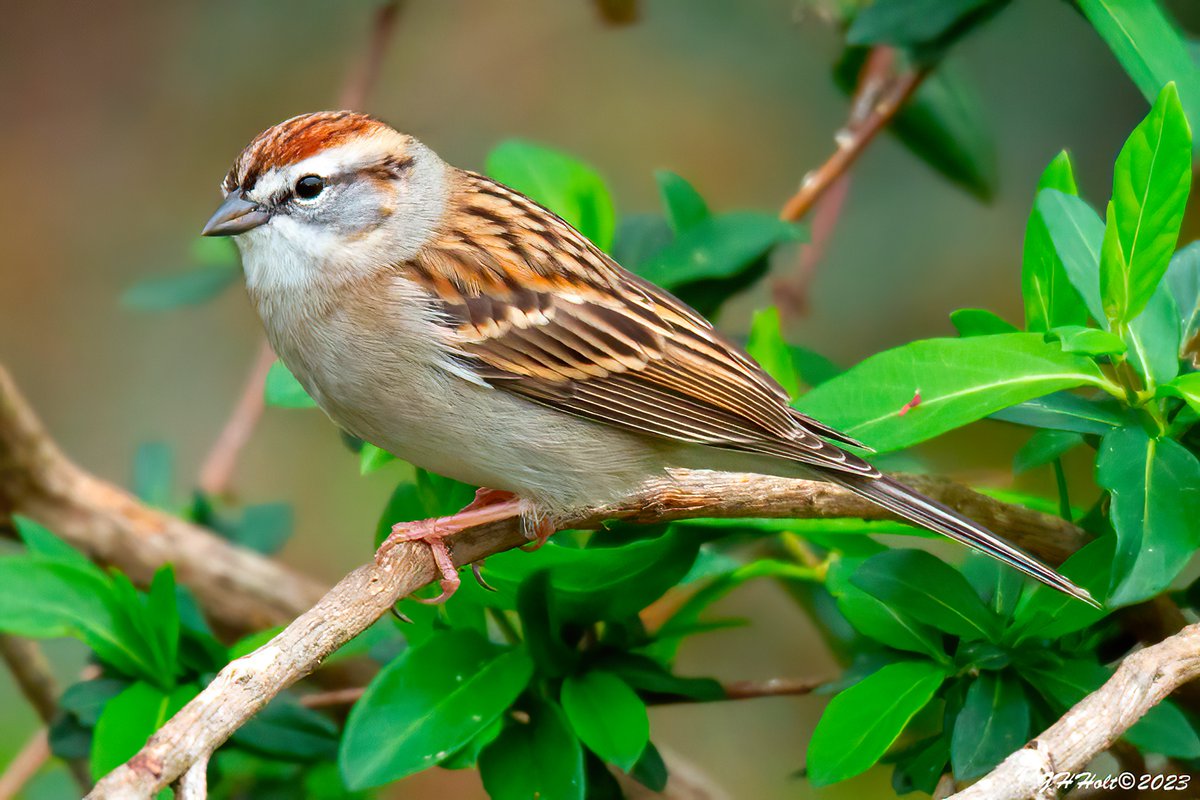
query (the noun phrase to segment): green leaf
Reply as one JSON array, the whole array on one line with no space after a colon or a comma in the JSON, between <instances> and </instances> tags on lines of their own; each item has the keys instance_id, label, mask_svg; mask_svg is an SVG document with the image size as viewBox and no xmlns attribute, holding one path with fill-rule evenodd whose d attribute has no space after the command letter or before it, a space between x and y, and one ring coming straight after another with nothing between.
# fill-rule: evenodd
<instances>
[{"instance_id":1,"label":"green leaf","mask_svg":"<svg viewBox=\"0 0 1200 800\"><path fill-rule=\"evenodd\" d=\"M851 586L837 597L838 608L855 629L864 635L890 647L930 656L936 660L946 658L940 634L879 599L855 587Z\"/></svg>"},{"instance_id":2,"label":"green leaf","mask_svg":"<svg viewBox=\"0 0 1200 800\"><path fill-rule=\"evenodd\" d=\"M378 470L387 464L396 460L396 456L385 450L369 443L365 443L360 453L360 474L365 476Z\"/></svg>"},{"instance_id":3,"label":"green leaf","mask_svg":"<svg viewBox=\"0 0 1200 800\"><path fill-rule=\"evenodd\" d=\"M625 651L614 651L597 658L592 662L595 667L614 674L644 696L649 695L662 700L683 699L701 702L718 701L728 699L724 688L718 681L708 678L685 677L672 674L665 666L649 656Z\"/></svg>"},{"instance_id":4,"label":"green leaf","mask_svg":"<svg viewBox=\"0 0 1200 800\"><path fill-rule=\"evenodd\" d=\"M620 619L634 615L682 579L690 570L703 539L693 531L671 529L664 535L616 547L569 548L549 543L534 556L517 551L498 554L489 559L484 569L485 578L504 595L513 596L518 583L537 570L548 569L558 612L566 620L589 621Z\"/></svg>"},{"instance_id":5,"label":"green leaf","mask_svg":"<svg viewBox=\"0 0 1200 800\"><path fill-rule=\"evenodd\" d=\"M711 215L706 202L688 181L676 174L667 170L658 170L655 175L663 205L666 211L666 216L672 230L677 234L684 233Z\"/></svg>"},{"instance_id":6,"label":"green leaf","mask_svg":"<svg viewBox=\"0 0 1200 800\"><path fill-rule=\"evenodd\" d=\"M665 790L669 776L666 764L661 754L652 742L649 742L642 755L629 773L632 777L652 792L660 793Z\"/></svg>"},{"instance_id":7,"label":"green leaf","mask_svg":"<svg viewBox=\"0 0 1200 800\"><path fill-rule=\"evenodd\" d=\"M1027 741L1030 733L1030 705L1020 681L1006 673L988 672L984 671L970 684L963 707L955 720L951 748L951 761L955 777L968 781L983 775Z\"/></svg>"},{"instance_id":8,"label":"green leaf","mask_svg":"<svg viewBox=\"0 0 1200 800\"><path fill-rule=\"evenodd\" d=\"M144 605L139 603L139 612L145 616L148 640L159 655L159 662L163 670L162 677L170 679L177 673L181 626L181 621L177 601L177 589L173 569L170 565L163 565L153 575Z\"/></svg>"},{"instance_id":9,"label":"green leaf","mask_svg":"<svg viewBox=\"0 0 1200 800\"><path fill-rule=\"evenodd\" d=\"M1111 605L1125 605L1151 597L1166 588L1187 563L1192 553L1200 544L1200 527L1194 523L1200 518L1200 465L1195 456L1180 444L1170 439L1151 439L1141 427L1128 427L1113 431L1104 437L1097 459L1097 483L1111 493L1110 519L1117 535L1118 544L1114 560Z\"/></svg>"},{"instance_id":10,"label":"green leaf","mask_svg":"<svg viewBox=\"0 0 1200 800\"><path fill-rule=\"evenodd\" d=\"M905 794L915 791L919 791L932 795L945 770L950 758L949 735L940 734L919 742L898 757L892 778L893 787L897 794Z\"/></svg>"},{"instance_id":11,"label":"green leaf","mask_svg":"<svg viewBox=\"0 0 1200 800\"><path fill-rule=\"evenodd\" d=\"M779 311L774 305L754 311L746 351L753 358L793 397L798 396L800 389L799 377L792 359L791 352L783 337Z\"/></svg>"},{"instance_id":12,"label":"green leaf","mask_svg":"<svg viewBox=\"0 0 1200 800\"><path fill-rule=\"evenodd\" d=\"M966 639L994 640L999 634L999 620L993 612L986 608L962 574L928 552L917 550L892 550L867 558L850 578L854 584L886 604L924 623Z\"/></svg>"},{"instance_id":13,"label":"green leaf","mask_svg":"<svg viewBox=\"0 0 1200 800\"><path fill-rule=\"evenodd\" d=\"M508 723L499 737L482 751L479 760L479 770L485 789L492 800L530 800L535 797L550 800L583 800L585 787L583 751L561 708L554 704L539 700L532 700L525 708L527 719L514 717Z\"/></svg>"},{"instance_id":14,"label":"green leaf","mask_svg":"<svg viewBox=\"0 0 1200 800\"><path fill-rule=\"evenodd\" d=\"M0 625L0 631L41 639L70 636L80 639L95 651L99 658L123 673L135 677L153 677L156 673L152 660L145 651L145 643L121 635L111 580L93 566L16 556L0 559Z\"/></svg>"},{"instance_id":15,"label":"green leaf","mask_svg":"<svg viewBox=\"0 0 1200 800\"><path fill-rule=\"evenodd\" d=\"M140 280L123 293L121 301L125 307L139 311L158 312L203 303L217 296L236 281L242 272L236 260L213 264L194 270Z\"/></svg>"},{"instance_id":16,"label":"green leaf","mask_svg":"<svg viewBox=\"0 0 1200 800\"><path fill-rule=\"evenodd\" d=\"M139 446L135 454L133 467L132 488L135 495L146 504L163 509L169 509L172 504L173 454L170 445L162 442L149 442Z\"/></svg>"},{"instance_id":17,"label":"green leaf","mask_svg":"<svg viewBox=\"0 0 1200 800\"><path fill-rule=\"evenodd\" d=\"M1169 383L1160 387L1160 394L1178 397L1184 399L1192 409L1200 413L1200 372L1194 372L1179 376Z\"/></svg>"},{"instance_id":18,"label":"green leaf","mask_svg":"<svg viewBox=\"0 0 1200 800\"><path fill-rule=\"evenodd\" d=\"M1059 326L1082 325L1087 320L1087 310L1071 283L1039 207L1035 204L1027 223L1023 248L1022 271L1022 286L1027 328L1032 331L1046 331ZM1077 195L1077 189L1070 160L1066 151L1061 151L1047 166L1038 183L1036 190L1053 189L1068 195Z\"/></svg>"},{"instance_id":19,"label":"green leaf","mask_svg":"<svg viewBox=\"0 0 1200 800\"><path fill-rule=\"evenodd\" d=\"M1095 401L1066 392L1057 392L993 413L990 418L1027 426L1102 435L1117 427L1133 422L1134 418L1116 401L1107 397Z\"/></svg>"},{"instance_id":20,"label":"green leaf","mask_svg":"<svg viewBox=\"0 0 1200 800\"><path fill-rule=\"evenodd\" d=\"M1036 584L1023 595L1013 615L1011 627L1016 633L1019 641L1035 638L1055 641L1068 634L1082 629L1102 619L1109 611L1090 606L1042 584ZM1114 537L1103 536L1090 542L1069 557L1058 569L1061 574L1087 590L1097 599L1103 600L1108 594L1115 543Z\"/></svg>"},{"instance_id":21,"label":"green leaf","mask_svg":"<svg viewBox=\"0 0 1200 800\"><path fill-rule=\"evenodd\" d=\"M1200 330L1200 240L1190 244L1176 252L1170 263L1164 281L1173 295L1181 320L1181 341L1185 344L1194 338Z\"/></svg>"},{"instance_id":22,"label":"green leaf","mask_svg":"<svg viewBox=\"0 0 1200 800\"><path fill-rule=\"evenodd\" d=\"M265 382L264 397L267 405L285 408L317 408L316 402L307 393L298 381L281 361L276 361L270 368Z\"/></svg>"},{"instance_id":23,"label":"green leaf","mask_svg":"<svg viewBox=\"0 0 1200 800\"><path fill-rule=\"evenodd\" d=\"M1052 328L1048 336L1061 342L1063 352L1096 356L1125 353L1127 347L1126 342L1120 337L1108 331L1077 325Z\"/></svg>"},{"instance_id":24,"label":"green leaf","mask_svg":"<svg viewBox=\"0 0 1200 800\"><path fill-rule=\"evenodd\" d=\"M31 555L54 561L69 563L101 574L92 564L88 558L37 522L21 515L13 514L12 519L19 536Z\"/></svg>"},{"instance_id":25,"label":"green leaf","mask_svg":"<svg viewBox=\"0 0 1200 800\"><path fill-rule=\"evenodd\" d=\"M1093 319L1107 324L1100 292L1099 264L1105 227L1104 223L1092 208L1082 199L1053 188L1039 190L1035 203L1035 212L1040 216L1059 260L1070 282L1075 288Z\"/></svg>"},{"instance_id":26,"label":"green leaf","mask_svg":"<svg viewBox=\"0 0 1200 800\"><path fill-rule=\"evenodd\" d=\"M1041 334L1015 333L955 339L922 340L870 357L842 375L810 391L795 404L801 411L831 424L882 452L900 449L972 422L1009 406L1062 389L1083 385L1104 385L1105 379L1091 360L1063 352L1057 344L1043 342ZM920 403L913 408L909 405L919 391Z\"/></svg>"},{"instance_id":27,"label":"green leaf","mask_svg":"<svg viewBox=\"0 0 1200 800\"><path fill-rule=\"evenodd\" d=\"M756 212L734 212L707 217L682 233L673 241L638 267L638 275L672 292L706 314L746 284L742 278L751 273L772 248L781 243L805 239L804 229L797 225L783 221L773 215Z\"/></svg>"},{"instance_id":28,"label":"green leaf","mask_svg":"<svg viewBox=\"0 0 1200 800\"><path fill-rule=\"evenodd\" d=\"M233 539L239 544L260 553L269 555L278 552L290 537L294 527L294 511L290 504L281 502L250 505L245 508Z\"/></svg>"},{"instance_id":29,"label":"green leaf","mask_svg":"<svg viewBox=\"0 0 1200 800\"><path fill-rule=\"evenodd\" d=\"M626 214L619 220L614 242L612 255L615 260L627 269L637 272L645 262L665 248L675 237L671 227L663 217L657 214Z\"/></svg>"},{"instance_id":30,"label":"green leaf","mask_svg":"<svg viewBox=\"0 0 1200 800\"><path fill-rule=\"evenodd\" d=\"M593 670L582 675L570 676L562 683L561 700L566 716L579 739L601 758L627 772L634 766L649 742L649 722L645 705L633 690L617 676L601 670Z\"/></svg>"},{"instance_id":31,"label":"green leaf","mask_svg":"<svg viewBox=\"0 0 1200 800\"><path fill-rule=\"evenodd\" d=\"M192 698L200 688L194 684L180 686L168 692L139 680L105 704L95 727L90 764L92 777L97 780L127 761L139 751L149 737Z\"/></svg>"},{"instance_id":32,"label":"green leaf","mask_svg":"<svg viewBox=\"0 0 1200 800\"><path fill-rule=\"evenodd\" d=\"M338 749L338 728L327 716L303 706L293 694L279 694L232 735L232 742L267 758L305 762L335 760Z\"/></svg>"},{"instance_id":33,"label":"green leaf","mask_svg":"<svg viewBox=\"0 0 1200 800\"><path fill-rule=\"evenodd\" d=\"M1159 284L1142 312L1124 329L1124 340L1128 345L1128 360L1144 379L1148 390L1153 392L1158 385L1171 381L1179 372L1180 330L1179 313L1168 287Z\"/></svg>"},{"instance_id":34,"label":"green leaf","mask_svg":"<svg viewBox=\"0 0 1200 800\"><path fill-rule=\"evenodd\" d=\"M113 678L103 677L78 682L68 687L59 699L59 707L64 711L75 716L81 723L90 728L95 726L104 707L109 701L131 685L128 681Z\"/></svg>"},{"instance_id":35,"label":"green leaf","mask_svg":"<svg viewBox=\"0 0 1200 800\"><path fill-rule=\"evenodd\" d=\"M790 344L789 348L793 364L798 373L798 377L802 382L810 387L815 387L846 371L824 356L810 349Z\"/></svg>"},{"instance_id":36,"label":"green leaf","mask_svg":"<svg viewBox=\"0 0 1200 800\"><path fill-rule=\"evenodd\" d=\"M1165 273L1176 245L1190 185L1191 169L1191 134L1174 84L1167 84L1149 114L1135 129L1121 150L1114 167L1113 199L1109 205L1101 256L1100 285L1106 316L1115 323L1129 322L1141 312Z\"/></svg>"},{"instance_id":37,"label":"green leaf","mask_svg":"<svg viewBox=\"0 0 1200 800\"><path fill-rule=\"evenodd\" d=\"M1170 700L1163 700L1126 731L1124 738L1141 749L1173 757L1194 758L1200 753L1200 739L1186 718ZM1111 677L1110 671L1094 661L1083 659L1065 659L1052 668L1024 667L1021 673L1060 711L1064 711L1095 691Z\"/></svg>"},{"instance_id":38,"label":"green leaf","mask_svg":"<svg viewBox=\"0 0 1200 800\"><path fill-rule=\"evenodd\" d=\"M463 769L474 769L478 766L479 758L483 750L491 744L499 737L505 726L503 716L497 718L487 727L482 731L474 736L468 743L439 763L439 768L452 770Z\"/></svg>"},{"instance_id":39,"label":"green leaf","mask_svg":"<svg viewBox=\"0 0 1200 800\"><path fill-rule=\"evenodd\" d=\"M1014 611L1023 589L1024 579L1021 573L991 557L978 553L970 553L964 563L962 570L963 574L984 603L1002 619L1007 619Z\"/></svg>"},{"instance_id":40,"label":"green leaf","mask_svg":"<svg viewBox=\"0 0 1200 800\"><path fill-rule=\"evenodd\" d=\"M913 716L928 704L947 676L942 667L930 661L905 661L887 665L839 694L830 702L817 725L809 744L807 758L808 778L814 786L824 786L864 772L882 757L899 736Z\"/></svg>"},{"instance_id":41,"label":"green leaf","mask_svg":"<svg viewBox=\"0 0 1200 800\"><path fill-rule=\"evenodd\" d=\"M524 650L499 648L471 630L444 631L411 648L384 668L371 682L362 698L352 707L340 746L339 765L347 786L354 790L380 785L431 767L468 742L517 699L532 675L532 664Z\"/></svg>"},{"instance_id":42,"label":"green leaf","mask_svg":"<svg viewBox=\"0 0 1200 800\"><path fill-rule=\"evenodd\" d=\"M1014 456L1013 467L1014 473L1019 474L1054 461L1070 450L1084 443L1083 435L1076 432L1047 429L1037 431Z\"/></svg>"},{"instance_id":43,"label":"green leaf","mask_svg":"<svg viewBox=\"0 0 1200 800\"><path fill-rule=\"evenodd\" d=\"M954 38L981 18L989 15L1006 2L993 0L876 0L858 12L846 35L847 43L854 45L887 44L901 46L925 45Z\"/></svg>"},{"instance_id":44,"label":"green leaf","mask_svg":"<svg viewBox=\"0 0 1200 800\"><path fill-rule=\"evenodd\" d=\"M612 247L616 221L612 200L604 181L593 168L562 152L526 141L508 140L498 145L486 158L486 172L494 179L524 194L557 214L577 229L601 249L607 251Z\"/></svg>"},{"instance_id":45,"label":"green leaf","mask_svg":"<svg viewBox=\"0 0 1200 800\"><path fill-rule=\"evenodd\" d=\"M1079 6L1098 33L1105 41L1132 80L1149 102L1153 101L1167 83L1175 81L1193 128L1200 123L1200 76L1183 40L1175 26L1167 17L1160 4L1151 0L1080 0Z\"/></svg>"},{"instance_id":46,"label":"green leaf","mask_svg":"<svg viewBox=\"0 0 1200 800\"><path fill-rule=\"evenodd\" d=\"M984 309L966 308L951 312L950 317L951 322L961 337L1018 332L1017 328L993 312Z\"/></svg>"}]
</instances>

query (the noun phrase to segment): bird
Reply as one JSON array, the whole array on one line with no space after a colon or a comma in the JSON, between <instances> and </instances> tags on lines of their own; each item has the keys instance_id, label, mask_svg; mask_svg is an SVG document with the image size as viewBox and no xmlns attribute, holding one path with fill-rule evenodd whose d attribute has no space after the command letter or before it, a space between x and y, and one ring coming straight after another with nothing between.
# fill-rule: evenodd
<instances>
[{"instance_id":1,"label":"bird","mask_svg":"<svg viewBox=\"0 0 1200 800\"><path fill-rule=\"evenodd\" d=\"M860 441L792 408L788 393L741 348L680 299L624 268L559 216L515 190L483 175L451 166L426 145L370 115L347 110L298 115L262 131L239 154L221 184L224 200L201 231L206 236L232 236L240 252L247 290L274 351L320 408L342 429L424 469L480 487L473 502L454 516L396 524L378 552L403 541L428 543L438 568L442 602L460 585L444 538L473 525L518 516L539 546L569 512L618 501L678 467L825 480L861 495L902 518L987 554L1058 590L1095 606L1089 592L981 525L882 473L857 452L872 452Z\"/></svg>"}]
</instances>

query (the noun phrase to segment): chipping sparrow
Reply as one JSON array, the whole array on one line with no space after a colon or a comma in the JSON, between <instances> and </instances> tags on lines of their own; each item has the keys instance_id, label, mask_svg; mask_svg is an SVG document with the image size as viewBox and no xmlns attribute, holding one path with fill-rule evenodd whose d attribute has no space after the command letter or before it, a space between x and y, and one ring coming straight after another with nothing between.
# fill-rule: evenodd
<instances>
[{"instance_id":1,"label":"chipping sparrow","mask_svg":"<svg viewBox=\"0 0 1200 800\"><path fill-rule=\"evenodd\" d=\"M242 254L248 289L275 351L321 408L344 429L424 468L487 489L455 517L397 525L389 541L427 541L442 572L443 598L459 581L442 538L468 526L520 514L543 540L564 512L621 499L673 466L821 479L839 484L914 522L989 554L1061 591L1093 603L1087 592L979 525L896 482L841 446L861 443L790 408L787 393L750 358L683 302L625 270L557 216L519 193L485 177L449 166L423 144L371 117L346 111L301 115L260 133L239 156L222 184L226 199L204 228L204 235L232 235Z\"/></svg>"}]
</instances>

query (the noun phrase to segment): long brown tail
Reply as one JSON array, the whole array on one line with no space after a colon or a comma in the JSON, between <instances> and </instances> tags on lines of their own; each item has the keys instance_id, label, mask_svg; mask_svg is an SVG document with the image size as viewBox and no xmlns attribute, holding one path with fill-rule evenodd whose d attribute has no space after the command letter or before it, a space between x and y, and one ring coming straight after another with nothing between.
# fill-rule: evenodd
<instances>
[{"instance_id":1,"label":"long brown tail","mask_svg":"<svg viewBox=\"0 0 1200 800\"><path fill-rule=\"evenodd\" d=\"M826 473L827 478L910 521L951 538L1003 562L1047 585L1098 608L1100 604L1086 591L1034 557L1002 540L989 530L949 508L886 476L875 478Z\"/></svg>"}]
</instances>

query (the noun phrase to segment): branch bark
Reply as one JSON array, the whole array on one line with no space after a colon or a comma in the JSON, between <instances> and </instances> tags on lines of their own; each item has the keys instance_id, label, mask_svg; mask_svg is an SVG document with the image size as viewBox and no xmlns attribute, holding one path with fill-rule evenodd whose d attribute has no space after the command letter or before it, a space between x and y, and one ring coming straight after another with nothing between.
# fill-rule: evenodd
<instances>
[{"instance_id":1,"label":"branch bark","mask_svg":"<svg viewBox=\"0 0 1200 800\"><path fill-rule=\"evenodd\" d=\"M1154 706L1178 687L1200 676L1200 627L1200 623L1189 625L1176 635L1127 657L1112 677L1099 689L1078 703L1051 727L1006 759L989 774L971 786L953 796L954 800L1019 800L1057 797L1057 787L1053 779L1056 774L1076 772L1082 769L1098 754L1112 747L1118 738Z\"/></svg>"},{"instance_id":2,"label":"branch bark","mask_svg":"<svg viewBox=\"0 0 1200 800\"><path fill-rule=\"evenodd\" d=\"M213 751L281 691L315 670L323 659L363 631L398 601L430 582L437 575L430 552L424 545L407 543L377 554L376 560L351 572L311 608L263 647L228 664L204 690L160 729L134 758L104 778L88 797L93 798L147 798L173 781L202 756ZM585 511L561 524L563 528L594 528L614 518L646 523L697 517L882 517L886 514L848 492L823 483L760 476L680 470L647 485L640 493L621 503ZM969 506L974 517L1012 535L1015 523L1030 523L1059 550L1082 534L1065 521L995 501L947 481L910 475L906 479L945 502ZM507 519L466 530L447 540L455 564L461 566L526 542L519 519ZM1033 542L1026 533L1016 539Z\"/></svg>"},{"instance_id":3,"label":"branch bark","mask_svg":"<svg viewBox=\"0 0 1200 800\"><path fill-rule=\"evenodd\" d=\"M127 492L78 468L54 444L6 371L0 366L0 520L17 512L38 521L99 564L117 567L137 583L146 586L156 569L169 562L175 566L179 580L193 590L215 624L227 631L243 633L286 623L319 599L326 587L254 552L233 545L201 527L143 505Z\"/></svg>"}]
</instances>

